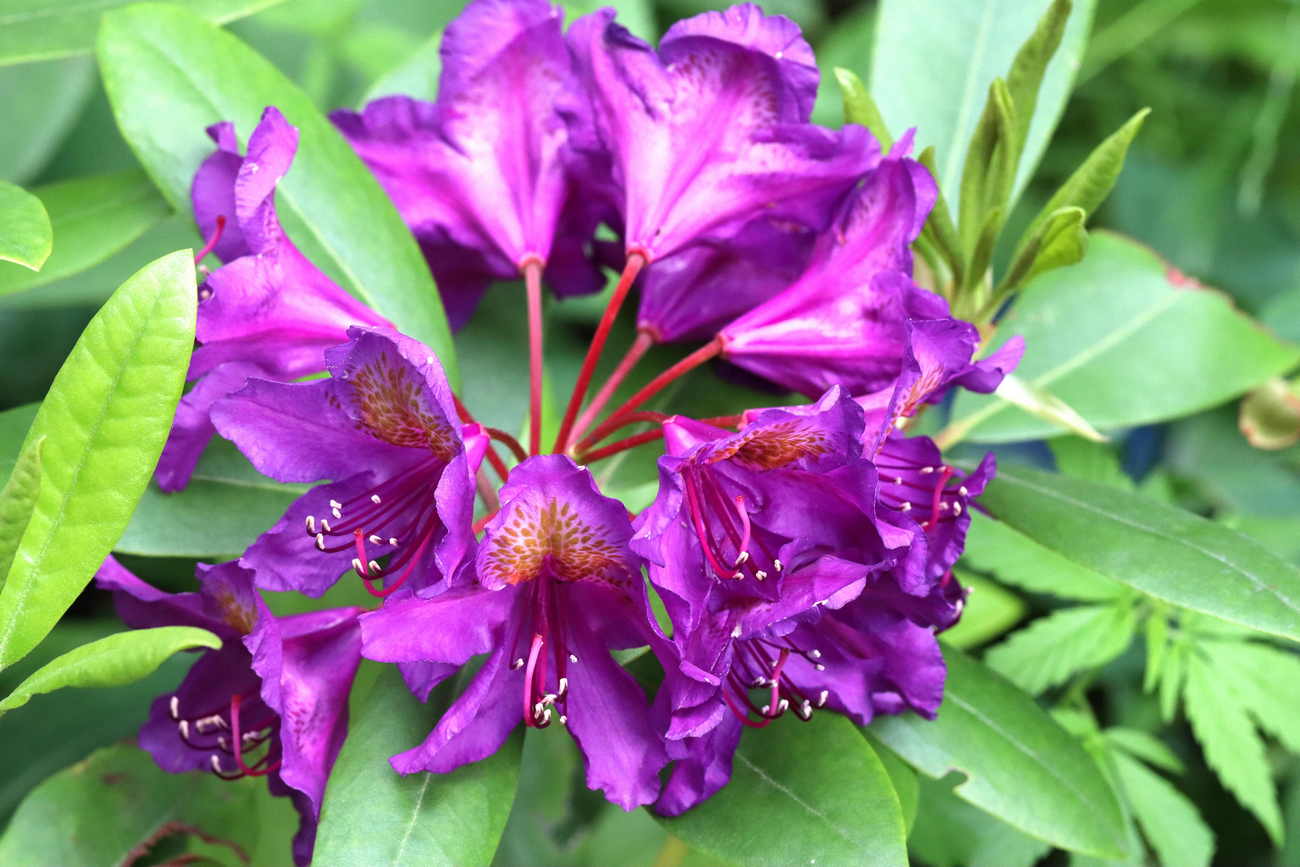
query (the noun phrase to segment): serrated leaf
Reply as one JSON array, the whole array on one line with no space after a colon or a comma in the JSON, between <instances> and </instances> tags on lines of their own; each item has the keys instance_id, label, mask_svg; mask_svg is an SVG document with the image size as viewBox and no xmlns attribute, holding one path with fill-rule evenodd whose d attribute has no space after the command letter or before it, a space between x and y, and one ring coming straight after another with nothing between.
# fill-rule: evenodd
<instances>
[{"instance_id":1,"label":"serrated leaf","mask_svg":"<svg viewBox=\"0 0 1300 867\"><path fill-rule=\"evenodd\" d=\"M108 687L129 684L152 674L165 659L180 651L202 647L215 649L221 647L221 639L206 630L184 626L170 626L117 633L78 647L58 657L28 677L0 703L0 715L25 705L34 696L69 687Z\"/></svg>"},{"instance_id":2,"label":"serrated leaf","mask_svg":"<svg viewBox=\"0 0 1300 867\"><path fill-rule=\"evenodd\" d=\"M18 545L31 517L40 489L41 456L45 439L40 437L32 440L20 454L0 494L0 590L2 590Z\"/></svg>"},{"instance_id":3,"label":"serrated leaf","mask_svg":"<svg viewBox=\"0 0 1300 867\"><path fill-rule=\"evenodd\" d=\"M1199 814L1194 804L1173 785L1135 760L1122 753L1113 753L1112 758L1120 784L1124 790L1131 809L1145 837L1158 857L1158 863L1183 867L1209 867L1214 851L1214 836Z\"/></svg>"},{"instance_id":4,"label":"serrated leaf","mask_svg":"<svg viewBox=\"0 0 1300 867\"><path fill-rule=\"evenodd\" d=\"M433 348L454 386L458 384L456 360L445 316L428 268L411 233L371 173L303 91L239 39L186 10L169 5L143 3L106 13L100 30L98 56L105 86L121 131L150 175L176 210L188 213L191 181L198 166L213 150L204 128L218 121L231 121L245 140L255 127L265 106L276 105L301 134L293 166L276 188L277 211L294 243L316 264L407 333Z\"/></svg>"},{"instance_id":5,"label":"serrated leaf","mask_svg":"<svg viewBox=\"0 0 1300 867\"><path fill-rule=\"evenodd\" d=\"M402 776L392 771L388 757L425 739L435 717L410 694L395 667L384 666L363 702L354 702L348 737L332 771L325 794L313 862L316 867L339 867L419 864L423 866L489 864L509 814L518 778L520 738L514 737L490 758L464 766L449 774L424 773Z\"/></svg>"},{"instance_id":6,"label":"serrated leaf","mask_svg":"<svg viewBox=\"0 0 1300 867\"><path fill-rule=\"evenodd\" d=\"M1201 646L1217 677L1230 687L1231 691L1264 731L1275 737L1292 753L1300 753L1300 691L1293 687L1300 684L1300 658L1295 653L1256 642L1222 641L1206 641Z\"/></svg>"},{"instance_id":7,"label":"serrated leaf","mask_svg":"<svg viewBox=\"0 0 1300 867\"><path fill-rule=\"evenodd\" d=\"M1159 684L1159 701L1161 717L1166 723L1172 722L1178 706L1178 699L1187 678L1189 662L1192 652L1192 644L1187 638L1180 636L1170 645Z\"/></svg>"},{"instance_id":8,"label":"serrated leaf","mask_svg":"<svg viewBox=\"0 0 1300 867\"><path fill-rule=\"evenodd\" d=\"M957 796L1030 835L1066 849L1119 858L1126 850L1124 819L1116 795L1084 748L1028 695L996 673L951 647L944 648L948 671L944 701L934 722L909 715L877 718L868 730L920 771L936 779L956 770L968 778L953 790Z\"/></svg>"},{"instance_id":9,"label":"serrated leaf","mask_svg":"<svg viewBox=\"0 0 1300 867\"><path fill-rule=\"evenodd\" d=\"M966 566L992 573L1001 581L1033 592L1050 594L1065 599L1094 602L1116 599L1130 592L1122 585L1099 573L1084 567L1044 547L1006 523L992 519L980 513L974 513L962 561Z\"/></svg>"},{"instance_id":10,"label":"serrated leaf","mask_svg":"<svg viewBox=\"0 0 1300 867\"><path fill-rule=\"evenodd\" d=\"M0 267L0 295L26 291L81 272L105 260L140 237L170 213L170 207L141 170L130 170L80 178L33 189L49 214L55 240L52 254L40 271L35 273Z\"/></svg>"},{"instance_id":11,"label":"serrated leaf","mask_svg":"<svg viewBox=\"0 0 1300 867\"><path fill-rule=\"evenodd\" d=\"M844 106L844 119L846 123L856 124L866 127L879 142L882 151L887 151L892 147L893 141L878 107L863 83L856 73L841 67L836 67L833 74L840 89Z\"/></svg>"},{"instance_id":12,"label":"serrated leaf","mask_svg":"<svg viewBox=\"0 0 1300 867\"><path fill-rule=\"evenodd\" d=\"M998 337L1023 336L1027 350L1015 374L1037 389L1050 391L1100 431L1166 420L1214 406L1251 389L1300 362L1300 350L1278 340L1233 306L1228 297L1181 277L1148 248L1106 231L1091 234L1086 257L1074 266L1044 274L1027 286L1010 312L999 322ZM1022 411L998 397L962 393L953 404L952 424L968 431L971 439L987 442L1021 441L1056 435L1058 425Z\"/></svg>"},{"instance_id":13,"label":"serrated leaf","mask_svg":"<svg viewBox=\"0 0 1300 867\"><path fill-rule=\"evenodd\" d=\"M1073 674L1084 669L1100 667L1122 653L1131 642L1136 626L1136 615L1131 605L1121 603L1103 606L1081 606L1059 610L1018 631L986 653L985 660L992 668L1029 692L1036 694L1064 682Z\"/></svg>"},{"instance_id":14,"label":"serrated leaf","mask_svg":"<svg viewBox=\"0 0 1300 867\"><path fill-rule=\"evenodd\" d=\"M1183 691L1184 708L1196 739L1200 743L1207 762L1223 784L1259 820L1276 845L1282 838L1282 819L1262 740L1253 726L1245 708L1225 694L1223 682L1205 659L1194 653L1189 657L1186 680Z\"/></svg>"},{"instance_id":15,"label":"serrated leaf","mask_svg":"<svg viewBox=\"0 0 1300 867\"><path fill-rule=\"evenodd\" d=\"M1161 741L1151 734L1142 730L1123 727L1113 727L1105 730L1103 734L1110 748L1124 751L1148 763L1174 773L1182 773L1183 767L1181 760Z\"/></svg>"},{"instance_id":16,"label":"serrated leaf","mask_svg":"<svg viewBox=\"0 0 1300 867\"><path fill-rule=\"evenodd\" d=\"M1168 645L1168 621L1163 611L1159 610L1149 615L1144 628L1144 635L1146 655L1143 684L1143 692L1150 692L1160 682Z\"/></svg>"},{"instance_id":17,"label":"serrated leaf","mask_svg":"<svg viewBox=\"0 0 1300 867\"><path fill-rule=\"evenodd\" d=\"M883 764L851 722L833 714L817 714L807 724L788 719L785 724L760 731L747 729L736 752L731 782L714 796L677 818L660 820L669 832L696 848L744 865L786 865L814 860L821 864L864 863L883 866L907 864L904 824L898 800Z\"/></svg>"},{"instance_id":18,"label":"serrated leaf","mask_svg":"<svg viewBox=\"0 0 1300 867\"><path fill-rule=\"evenodd\" d=\"M194 338L196 291L192 254L182 250L151 263L127 280L90 322L59 371L27 434L28 443L45 436L39 496L0 597L0 669L14 662L33 648L48 632L88 582L120 536L153 471L171 423L184 379Z\"/></svg>"},{"instance_id":19,"label":"serrated leaf","mask_svg":"<svg viewBox=\"0 0 1300 867\"><path fill-rule=\"evenodd\" d=\"M16 185L0 180L0 261L11 262L33 271L39 271L49 256L52 248L52 231L49 216L39 198Z\"/></svg>"},{"instance_id":20,"label":"serrated leaf","mask_svg":"<svg viewBox=\"0 0 1300 867\"><path fill-rule=\"evenodd\" d=\"M1105 485L1013 465L1004 465L982 496L981 503L995 517L1059 555L1160 600L1243 627L1300 641L1300 571L1252 540L1198 515Z\"/></svg>"}]
</instances>

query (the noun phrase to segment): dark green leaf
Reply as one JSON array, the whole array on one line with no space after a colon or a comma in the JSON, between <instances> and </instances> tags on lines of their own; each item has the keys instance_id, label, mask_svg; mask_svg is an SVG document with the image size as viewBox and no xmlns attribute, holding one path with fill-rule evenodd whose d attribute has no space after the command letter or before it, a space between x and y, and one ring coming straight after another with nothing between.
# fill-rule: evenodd
<instances>
[{"instance_id":1,"label":"dark green leaf","mask_svg":"<svg viewBox=\"0 0 1300 867\"><path fill-rule=\"evenodd\" d=\"M54 235L53 253L38 274L27 273L14 268L0 267L0 295L24 291L82 272L108 258L141 236L170 213L170 208L144 173L137 169L56 183L33 191L46 207Z\"/></svg>"},{"instance_id":2,"label":"dark green leaf","mask_svg":"<svg viewBox=\"0 0 1300 867\"><path fill-rule=\"evenodd\" d=\"M1036 694L1063 683L1076 672L1105 664L1123 652L1131 642L1137 625L1136 615L1132 605L1121 603L1101 606L1079 606L1060 610L1037 620L988 651L984 659L994 669L1027 691Z\"/></svg>"},{"instance_id":3,"label":"dark green leaf","mask_svg":"<svg viewBox=\"0 0 1300 867\"><path fill-rule=\"evenodd\" d=\"M1173 785L1137 761L1122 754L1112 754L1117 776L1135 817L1144 835L1159 858L1159 863L1184 867L1208 867L1214 852L1214 837L1198 813L1194 804Z\"/></svg>"},{"instance_id":4,"label":"dark green leaf","mask_svg":"<svg viewBox=\"0 0 1300 867\"><path fill-rule=\"evenodd\" d=\"M917 815L919 795L919 784L917 774L900 757L874 737L865 729L861 729L863 736L867 739L880 762L889 776L891 784L898 799L906 832L909 836Z\"/></svg>"},{"instance_id":5,"label":"dark green leaf","mask_svg":"<svg viewBox=\"0 0 1300 867\"><path fill-rule=\"evenodd\" d=\"M132 683L153 673L165 659L180 651L202 647L217 649L221 646L221 640L206 630L183 626L171 626L121 632L78 647L56 658L26 679L0 703L0 714L23 706L36 695L70 687L110 687Z\"/></svg>"},{"instance_id":6,"label":"dark green leaf","mask_svg":"<svg viewBox=\"0 0 1300 867\"><path fill-rule=\"evenodd\" d=\"M276 105L300 131L300 144L291 170L277 187L277 206L288 233L310 258L407 333L427 343L436 352L454 385L458 377L449 330L429 270L414 240L389 199L346 142L312 104L307 95L237 38L184 9L158 4L141 4L107 13L100 32L99 57L103 76L120 128L146 169L176 210L188 212L190 183L199 164L213 149L204 127L222 120L232 121L243 138L253 131L265 106Z\"/></svg>"},{"instance_id":7,"label":"dark green leaf","mask_svg":"<svg viewBox=\"0 0 1300 867\"><path fill-rule=\"evenodd\" d=\"M1068 476L1109 485L1129 491L1135 490L1134 482L1123 470L1117 453L1113 448L1105 444L1087 441L1078 437L1068 436L1051 439L1049 445L1059 471Z\"/></svg>"},{"instance_id":8,"label":"dark green leaf","mask_svg":"<svg viewBox=\"0 0 1300 867\"><path fill-rule=\"evenodd\" d=\"M148 265L122 285L88 325L59 372L28 433L29 442L45 436L39 496L0 597L0 668L14 663L39 642L78 595L118 539L150 477L170 426L187 368L194 337L196 290L191 253L182 250Z\"/></svg>"},{"instance_id":9,"label":"dark green leaf","mask_svg":"<svg viewBox=\"0 0 1300 867\"><path fill-rule=\"evenodd\" d=\"M0 589L2 589L12 563L14 554L31 517L40 490L41 454L45 439L41 437L31 441L19 456L4 486L0 491Z\"/></svg>"},{"instance_id":10,"label":"dark green leaf","mask_svg":"<svg viewBox=\"0 0 1300 867\"><path fill-rule=\"evenodd\" d=\"M385 666L363 703L354 703L349 735L333 770L325 796L313 864L319 867L340 867L418 864L422 866L489 864L509 813L518 777L520 737L515 737L488 759L462 767L449 774L397 775L387 760L396 753L419 744L426 737L437 716L411 696L395 667Z\"/></svg>"},{"instance_id":11,"label":"dark green leaf","mask_svg":"<svg viewBox=\"0 0 1300 867\"><path fill-rule=\"evenodd\" d=\"M1025 603L1016 595L994 582L958 569L956 577L969 594L959 622L944 633L945 640L957 648L966 649L986 642L1006 632L1024 616L1026 608Z\"/></svg>"},{"instance_id":12,"label":"dark green leaf","mask_svg":"<svg viewBox=\"0 0 1300 867\"><path fill-rule=\"evenodd\" d=\"M1099 232L1090 236L1088 254L1079 264L1042 275L1028 286L1010 313L999 324L999 336L1023 335L1027 349L1016 376L1059 397L1099 430L1165 420L1213 406L1257 386L1300 362L1300 351L1276 339L1234 308L1226 296L1185 280L1147 248L1120 236ZM954 403L952 427L968 431L971 439L990 442L1020 441L1058 434L1053 423L1019 410L997 397L962 393Z\"/></svg>"},{"instance_id":13,"label":"dark green leaf","mask_svg":"<svg viewBox=\"0 0 1300 867\"><path fill-rule=\"evenodd\" d=\"M54 155L90 97L95 81L94 62L87 58L73 58L6 68L0 67L0 93L4 94L4 109L8 118L22 118L21 122L9 123L0 140L0 179L23 184L36 175Z\"/></svg>"},{"instance_id":14,"label":"dark green leaf","mask_svg":"<svg viewBox=\"0 0 1300 867\"><path fill-rule=\"evenodd\" d=\"M986 103L969 148L961 178L959 202L958 224L963 253L971 263L967 282L973 285L982 278L990 262L993 247L1000 232L1015 171L1017 154L1014 147L1015 125L1015 111L1005 81L997 77L990 85Z\"/></svg>"},{"instance_id":15,"label":"dark green leaf","mask_svg":"<svg viewBox=\"0 0 1300 867\"><path fill-rule=\"evenodd\" d=\"M1066 849L1110 857L1121 857L1126 848L1122 811L1114 793L1085 749L1028 695L976 661L948 646L944 654L949 667L944 701L935 722L910 715L877 718L869 730L911 764L930 777L940 778L955 770L967 776L954 790L957 796L1030 835Z\"/></svg>"},{"instance_id":16,"label":"dark green leaf","mask_svg":"<svg viewBox=\"0 0 1300 867\"><path fill-rule=\"evenodd\" d=\"M257 827L247 821L264 782L253 778L229 783L207 773L170 774L158 768L147 753L130 744L104 748L44 781L23 800L0 843L0 862L15 867L112 867L129 862L138 850L172 834L204 836L219 845L231 864L247 864L250 847L256 840ZM231 834L236 828L244 831L236 837Z\"/></svg>"},{"instance_id":17,"label":"dark green leaf","mask_svg":"<svg viewBox=\"0 0 1300 867\"><path fill-rule=\"evenodd\" d=\"M916 858L930 867L1033 867L1051 848L1050 844L1026 835L1010 825L992 818L987 814L954 796L951 780L932 780L923 777L920 782L920 802L916 826L909 842Z\"/></svg>"},{"instance_id":18,"label":"dark green leaf","mask_svg":"<svg viewBox=\"0 0 1300 867\"><path fill-rule=\"evenodd\" d=\"M39 271L50 254L52 247L52 231L49 217L40 199L19 187L0 180L0 260L17 264L33 271Z\"/></svg>"},{"instance_id":19,"label":"dark green leaf","mask_svg":"<svg viewBox=\"0 0 1300 867\"><path fill-rule=\"evenodd\" d=\"M832 714L819 714L806 724L789 717L776 727L745 731L735 757L731 782L711 798L677 818L662 820L669 832L701 850L746 865L833 864L907 865L905 833L899 802L883 764L850 721Z\"/></svg>"},{"instance_id":20,"label":"dark green leaf","mask_svg":"<svg viewBox=\"0 0 1300 867\"><path fill-rule=\"evenodd\" d=\"M1118 598L1128 592L1122 585L1092 570L1083 567L1044 547L1007 524L976 513L973 518L962 563L968 566L995 574L1000 581L1034 592L1051 594L1065 599L1085 601L1104 601Z\"/></svg>"},{"instance_id":21,"label":"dark green leaf","mask_svg":"<svg viewBox=\"0 0 1300 867\"><path fill-rule=\"evenodd\" d=\"M1300 640L1300 570L1240 534L1191 513L1114 487L1016 466L1003 466L980 502L998 519L1063 557L1163 601L1262 632Z\"/></svg>"}]
</instances>

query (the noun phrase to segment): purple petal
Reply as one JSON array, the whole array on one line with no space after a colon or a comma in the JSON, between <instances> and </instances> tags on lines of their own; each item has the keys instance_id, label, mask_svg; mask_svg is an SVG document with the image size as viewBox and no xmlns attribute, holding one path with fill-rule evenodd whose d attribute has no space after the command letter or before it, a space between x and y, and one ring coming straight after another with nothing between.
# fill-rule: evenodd
<instances>
[{"instance_id":1,"label":"purple petal","mask_svg":"<svg viewBox=\"0 0 1300 867\"><path fill-rule=\"evenodd\" d=\"M516 606L518 594L515 587L492 592L474 587L450 590L430 599L413 598L390 603L360 617L364 654L367 658L385 662L429 661L462 665L475 655L487 652L501 642L504 625Z\"/></svg>"},{"instance_id":2,"label":"purple petal","mask_svg":"<svg viewBox=\"0 0 1300 867\"><path fill-rule=\"evenodd\" d=\"M155 476L159 486L163 491L170 492L182 489L188 484L197 463L208 443L217 432L209 414L213 403L239 390L250 376L265 375L265 371L253 365L235 362L217 367L201 378L179 403L171 431L161 454Z\"/></svg>"},{"instance_id":3,"label":"purple petal","mask_svg":"<svg viewBox=\"0 0 1300 867\"><path fill-rule=\"evenodd\" d=\"M233 124L224 122L209 127L206 132L219 147L200 166L195 175L191 188L191 199L199 234L206 239L216 232L217 218L222 217L225 221L221 236L214 249L215 254L225 263L251 253L236 217L234 190L235 184L243 159Z\"/></svg>"},{"instance_id":4,"label":"purple petal","mask_svg":"<svg viewBox=\"0 0 1300 867\"><path fill-rule=\"evenodd\" d=\"M654 809L659 815L668 816L680 815L713 795L730 780L733 758L741 736L742 724L728 713L719 724L700 737L669 743L670 756L675 760L670 776Z\"/></svg>"}]
</instances>

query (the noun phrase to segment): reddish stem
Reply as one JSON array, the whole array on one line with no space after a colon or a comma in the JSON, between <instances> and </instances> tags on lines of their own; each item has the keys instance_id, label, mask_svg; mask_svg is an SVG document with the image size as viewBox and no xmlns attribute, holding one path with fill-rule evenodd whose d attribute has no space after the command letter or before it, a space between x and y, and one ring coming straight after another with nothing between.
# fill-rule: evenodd
<instances>
[{"instance_id":1,"label":"reddish stem","mask_svg":"<svg viewBox=\"0 0 1300 867\"><path fill-rule=\"evenodd\" d=\"M488 427L484 427L484 431L488 434L490 438L506 445L517 459L521 463L528 458L528 454L516 438L506 432L499 429Z\"/></svg>"},{"instance_id":2,"label":"reddish stem","mask_svg":"<svg viewBox=\"0 0 1300 867\"><path fill-rule=\"evenodd\" d=\"M485 456L489 463L502 481L506 482L508 475L508 469L501 458L496 452L489 444ZM461 421L467 424L478 424L473 416L464 405L457 395L452 394L455 407ZM491 435L491 429L484 428L485 431Z\"/></svg>"},{"instance_id":3,"label":"reddish stem","mask_svg":"<svg viewBox=\"0 0 1300 867\"><path fill-rule=\"evenodd\" d=\"M643 252L633 251L628 253L624 269L599 323L585 357L564 415L559 432L552 448L552 452L561 453L565 450L575 420L612 327L634 281L648 260Z\"/></svg>"},{"instance_id":4,"label":"reddish stem","mask_svg":"<svg viewBox=\"0 0 1300 867\"><path fill-rule=\"evenodd\" d=\"M613 413L577 446L579 450L590 447L612 432L625 424L624 418L680 377L718 355L722 348L722 340L715 338L662 372L638 391Z\"/></svg>"},{"instance_id":5,"label":"reddish stem","mask_svg":"<svg viewBox=\"0 0 1300 867\"><path fill-rule=\"evenodd\" d=\"M202 248L195 254L194 261L196 265L212 252L221 239L227 220L224 215L218 215L215 219L215 224L213 232L206 241Z\"/></svg>"},{"instance_id":6,"label":"reddish stem","mask_svg":"<svg viewBox=\"0 0 1300 867\"><path fill-rule=\"evenodd\" d=\"M530 396L529 425L529 454L539 454L541 445L543 354L542 294L541 290L542 262L536 256L531 256L521 265L526 285L529 332L529 374Z\"/></svg>"},{"instance_id":7,"label":"reddish stem","mask_svg":"<svg viewBox=\"0 0 1300 867\"><path fill-rule=\"evenodd\" d=\"M472 525L472 532L476 537L484 528L496 515L498 510L491 511Z\"/></svg>"},{"instance_id":8,"label":"reddish stem","mask_svg":"<svg viewBox=\"0 0 1300 867\"><path fill-rule=\"evenodd\" d=\"M624 380L655 342L654 338L647 331L638 331L637 336L622 359L588 406L583 410L576 423L572 435L573 440L581 438Z\"/></svg>"},{"instance_id":9,"label":"reddish stem","mask_svg":"<svg viewBox=\"0 0 1300 867\"><path fill-rule=\"evenodd\" d=\"M662 428L655 429L631 436L607 446L583 454L577 459L579 463L588 464L599 460L656 440L662 437L663 433Z\"/></svg>"}]
</instances>

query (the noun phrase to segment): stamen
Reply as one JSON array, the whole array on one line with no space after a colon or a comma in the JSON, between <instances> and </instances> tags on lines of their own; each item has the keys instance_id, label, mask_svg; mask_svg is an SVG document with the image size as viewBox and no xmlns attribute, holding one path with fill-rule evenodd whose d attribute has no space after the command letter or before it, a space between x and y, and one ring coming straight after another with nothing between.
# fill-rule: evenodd
<instances>
[{"instance_id":1,"label":"stamen","mask_svg":"<svg viewBox=\"0 0 1300 867\"><path fill-rule=\"evenodd\" d=\"M374 504L378 505L382 503L382 499L379 494L371 494L370 499Z\"/></svg>"},{"instance_id":2,"label":"stamen","mask_svg":"<svg viewBox=\"0 0 1300 867\"><path fill-rule=\"evenodd\" d=\"M178 696L174 695L170 698L169 706L171 718L175 720L179 719L179 701Z\"/></svg>"},{"instance_id":3,"label":"stamen","mask_svg":"<svg viewBox=\"0 0 1300 867\"><path fill-rule=\"evenodd\" d=\"M579 661L578 657L574 654L570 653L568 656L569 661L574 664L577 664Z\"/></svg>"},{"instance_id":4,"label":"stamen","mask_svg":"<svg viewBox=\"0 0 1300 867\"><path fill-rule=\"evenodd\" d=\"M829 690L824 689L820 691L817 702L817 706L820 707L824 706L829 696Z\"/></svg>"},{"instance_id":5,"label":"stamen","mask_svg":"<svg viewBox=\"0 0 1300 867\"><path fill-rule=\"evenodd\" d=\"M226 215L219 215L215 218L213 231L199 251L195 254L194 261L196 265L210 254L220 241L227 221ZM209 298L211 294L209 290Z\"/></svg>"}]
</instances>

